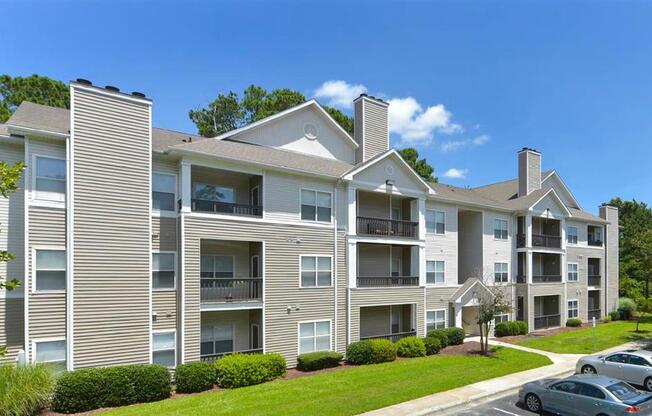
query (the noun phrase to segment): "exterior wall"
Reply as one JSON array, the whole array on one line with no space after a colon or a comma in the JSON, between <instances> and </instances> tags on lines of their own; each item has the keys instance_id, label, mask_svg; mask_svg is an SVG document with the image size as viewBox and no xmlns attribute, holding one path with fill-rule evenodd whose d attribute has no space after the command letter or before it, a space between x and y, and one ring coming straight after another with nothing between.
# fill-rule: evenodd
<instances>
[{"instance_id":1,"label":"exterior wall","mask_svg":"<svg viewBox=\"0 0 652 416\"><path fill-rule=\"evenodd\" d=\"M18 191L10 195L7 199L0 197L0 250L6 250L14 254L15 258L9 262L0 262L0 276L9 280L16 279L22 281L24 272L24 196L25 180L21 178L18 183ZM0 160L12 165L24 160L24 148L21 146L4 143L0 145ZM11 293L6 293L4 290L0 291L0 297L21 295L24 287L20 286Z\"/></svg>"},{"instance_id":2,"label":"exterior wall","mask_svg":"<svg viewBox=\"0 0 652 416\"><path fill-rule=\"evenodd\" d=\"M488 284L493 284L494 278L494 263L498 262L507 263L510 277L514 276L515 271L512 266L513 242L513 237L515 233L515 226L511 216L497 212L487 211L483 211L483 268L482 273L483 281ZM508 221L508 240L498 240L494 238L494 219L500 219Z\"/></svg>"},{"instance_id":3,"label":"exterior wall","mask_svg":"<svg viewBox=\"0 0 652 416\"><path fill-rule=\"evenodd\" d=\"M354 103L354 108L356 124L354 133L356 141L365 148L357 154L356 162L365 161L375 156L388 150L389 145L388 105L389 104L365 97L357 99ZM357 122L360 118L360 129Z\"/></svg>"},{"instance_id":4,"label":"exterior wall","mask_svg":"<svg viewBox=\"0 0 652 416\"><path fill-rule=\"evenodd\" d=\"M156 291L156 290L152 292L152 313L156 315L152 322L152 330L175 329L177 325L177 294L175 290L168 290Z\"/></svg>"},{"instance_id":5,"label":"exterior wall","mask_svg":"<svg viewBox=\"0 0 652 416\"><path fill-rule=\"evenodd\" d=\"M172 174L179 175L179 169L178 162L167 157L159 155L152 156L152 169L154 172Z\"/></svg>"},{"instance_id":6,"label":"exterior wall","mask_svg":"<svg viewBox=\"0 0 652 416\"><path fill-rule=\"evenodd\" d=\"M26 184L26 189L28 189L28 198L30 202L39 201L37 196L33 190L33 186L36 172L34 160L36 155L62 159L66 159L65 142L59 140L31 137L30 136L27 152L26 162L27 166L24 174L27 181ZM59 203L63 209L64 206L62 202Z\"/></svg>"},{"instance_id":7,"label":"exterior wall","mask_svg":"<svg viewBox=\"0 0 652 416\"><path fill-rule=\"evenodd\" d=\"M562 184L558 176L555 173L542 183L542 189L554 189L556 193L567 207L579 208L576 204L571 197L568 192Z\"/></svg>"},{"instance_id":8,"label":"exterior wall","mask_svg":"<svg viewBox=\"0 0 652 416\"><path fill-rule=\"evenodd\" d=\"M235 203L248 205L250 202L250 185L251 175L236 172L199 167L193 165L192 172L192 184L200 183L225 187L232 188L234 192Z\"/></svg>"},{"instance_id":9,"label":"exterior wall","mask_svg":"<svg viewBox=\"0 0 652 416\"><path fill-rule=\"evenodd\" d=\"M72 349L75 368L151 362L150 342L152 322L150 306L151 286L150 268L151 256L151 165L151 107L146 103L130 101L117 94L107 95L72 86L72 147L74 152L72 185L74 192L74 217L71 222L71 229L74 234L73 331Z\"/></svg>"},{"instance_id":10,"label":"exterior wall","mask_svg":"<svg viewBox=\"0 0 652 416\"><path fill-rule=\"evenodd\" d=\"M617 208L605 205L600 208L600 216L610 222L606 227L605 255L606 271L605 275L606 281L605 285L606 301L606 312L615 311L617 307L619 292L619 213Z\"/></svg>"},{"instance_id":11,"label":"exterior wall","mask_svg":"<svg viewBox=\"0 0 652 416\"><path fill-rule=\"evenodd\" d=\"M426 288L425 312L435 310L446 309L446 320L448 326L455 326L455 320L454 309L450 303L450 299L459 288L459 286L453 286L449 287L440 287L434 288L432 287Z\"/></svg>"},{"instance_id":12,"label":"exterior wall","mask_svg":"<svg viewBox=\"0 0 652 416\"><path fill-rule=\"evenodd\" d=\"M17 353L24 347L24 299L19 297L8 297L0 296L0 346L7 346L7 354L0 358L0 365L4 362L12 362L16 361Z\"/></svg>"},{"instance_id":13,"label":"exterior wall","mask_svg":"<svg viewBox=\"0 0 652 416\"><path fill-rule=\"evenodd\" d=\"M465 211L459 213L458 220L459 220L458 243L459 250L458 259L458 283L463 284L469 277L479 277L483 268L482 262L483 254L483 216L482 212Z\"/></svg>"},{"instance_id":14,"label":"exterior wall","mask_svg":"<svg viewBox=\"0 0 652 416\"><path fill-rule=\"evenodd\" d=\"M391 275L390 270L390 258L391 246L378 244L366 244L358 243L357 245L358 262L357 260L358 269L357 276L362 277L386 277Z\"/></svg>"},{"instance_id":15,"label":"exterior wall","mask_svg":"<svg viewBox=\"0 0 652 416\"><path fill-rule=\"evenodd\" d=\"M390 218L390 207L391 196L384 193L368 192L358 191L357 202L358 216L375 218L386 219Z\"/></svg>"},{"instance_id":16,"label":"exterior wall","mask_svg":"<svg viewBox=\"0 0 652 416\"><path fill-rule=\"evenodd\" d=\"M524 196L533 191L541 188L541 153L525 150L518 153L519 190L519 196Z\"/></svg>"},{"instance_id":17,"label":"exterior wall","mask_svg":"<svg viewBox=\"0 0 652 416\"><path fill-rule=\"evenodd\" d=\"M590 246L588 244L588 225L593 225L603 227L603 224L595 223L590 223L579 221L566 221L566 229L567 231L569 226L573 226L577 227L578 231L578 244L570 244L566 243L568 247L587 247L591 250L596 251L604 251L604 247Z\"/></svg>"},{"instance_id":18,"label":"exterior wall","mask_svg":"<svg viewBox=\"0 0 652 416\"><path fill-rule=\"evenodd\" d=\"M408 170L404 164L390 155L368 167L354 176L354 181L363 185L374 191L383 193L386 195L392 194L413 195L419 195L424 193L423 184L412 174ZM390 187L386 185L386 179L391 179L394 184ZM386 210L389 211L389 206Z\"/></svg>"},{"instance_id":19,"label":"exterior wall","mask_svg":"<svg viewBox=\"0 0 652 416\"><path fill-rule=\"evenodd\" d=\"M152 216L152 250L167 251L177 251L177 231L178 223L177 218L165 217L160 217Z\"/></svg>"},{"instance_id":20,"label":"exterior wall","mask_svg":"<svg viewBox=\"0 0 652 416\"><path fill-rule=\"evenodd\" d=\"M426 209L441 211L445 213L445 234L441 235L426 233L426 261L433 261L437 260L445 262L445 286L458 285L458 214L456 206L426 201Z\"/></svg>"},{"instance_id":21,"label":"exterior wall","mask_svg":"<svg viewBox=\"0 0 652 416\"><path fill-rule=\"evenodd\" d=\"M201 255L215 255L234 256L234 277L251 277L250 268L250 258L253 253L250 253L250 246L248 242L244 241L207 240L203 240L201 244Z\"/></svg>"},{"instance_id":22,"label":"exterior wall","mask_svg":"<svg viewBox=\"0 0 652 416\"><path fill-rule=\"evenodd\" d=\"M300 197L302 189L314 190L324 192L333 193L334 189L334 182L303 177L298 175L294 175L270 171L266 171L265 184L263 191L265 196L264 201L265 218L272 221L295 222L301 222L301 218ZM344 204L344 199L337 201ZM332 212L336 212L335 208Z\"/></svg>"},{"instance_id":23,"label":"exterior wall","mask_svg":"<svg viewBox=\"0 0 652 416\"><path fill-rule=\"evenodd\" d=\"M552 217L558 219L567 216L563 208L559 203L558 200L551 195L547 195L538 202L532 209L532 215L546 218L549 212Z\"/></svg>"}]
</instances>

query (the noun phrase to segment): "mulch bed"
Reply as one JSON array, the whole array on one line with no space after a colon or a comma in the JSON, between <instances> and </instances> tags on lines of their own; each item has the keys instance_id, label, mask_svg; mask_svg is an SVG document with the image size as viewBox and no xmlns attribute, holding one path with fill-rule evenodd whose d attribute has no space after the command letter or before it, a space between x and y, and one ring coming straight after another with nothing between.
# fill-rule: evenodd
<instances>
[{"instance_id":1,"label":"mulch bed","mask_svg":"<svg viewBox=\"0 0 652 416\"><path fill-rule=\"evenodd\" d=\"M583 328L591 327L592 323L590 322L584 322L581 326L575 327L562 327L532 332L526 335L510 336L501 337L496 339L501 342L514 343L518 341L529 339L534 339L542 337L550 336L562 333L569 332Z\"/></svg>"}]
</instances>

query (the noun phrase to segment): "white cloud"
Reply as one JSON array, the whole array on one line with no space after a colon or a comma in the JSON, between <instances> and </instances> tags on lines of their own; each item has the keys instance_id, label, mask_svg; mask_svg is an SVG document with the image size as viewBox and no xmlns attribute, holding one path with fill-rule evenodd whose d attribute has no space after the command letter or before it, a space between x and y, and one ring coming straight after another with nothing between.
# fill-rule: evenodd
<instances>
[{"instance_id":1,"label":"white cloud","mask_svg":"<svg viewBox=\"0 0 652 416\"><path fill-rule=\"evenodd\" d=\"M444 177L454 179L464 179L468 173L468 169L449 168L443 175Z\"/></svg>"},{"instance_id":2,"label":"white cloud","mask_svg":"<svg viewBox=\"0 0 652 416\"><path fill-rule=\"evenodd\" d=\"M447 153L451 151L455 151L467 146L480 146L486 143L491 139L487 134L483 134L471 139L443 142L440 148L443 153Z\"/></svg>"},{"instance_id":3,"label":"white cloud","mask_svg":"<svg viewBox=\"0 0 652 416\"><path fill-rule=\"evenodd\" d=\"M315 97L319 98L323 98L327 100L327 105L348 109L352 108L353 104L353 100L363 93L367 93L367 88L361 84L350 84L342 80L330 80L323 83L314 93Z\"/></svg>"},{"instance_id":4,"label":"white cloud","mask_svg":"<svg viewBox=\"0 0 652 416\"><path fill-rule=\"evenodd\" d=\"M428 107L424 110L422 106L412 97L394 98L389 100L389 116L390 132L398 134L403 143L412 144L429 144L433 138L434 134L438 131L449 134L461 131L463 129L459 125L451 122L452 114L441 104Z\"/></svg>"}]
</instances>

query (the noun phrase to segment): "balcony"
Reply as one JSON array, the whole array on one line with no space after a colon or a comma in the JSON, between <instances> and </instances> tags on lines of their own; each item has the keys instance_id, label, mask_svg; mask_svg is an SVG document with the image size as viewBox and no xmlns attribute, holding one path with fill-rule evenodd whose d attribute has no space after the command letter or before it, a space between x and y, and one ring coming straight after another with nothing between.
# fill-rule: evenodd
<instances>
[{"instance_id":1,"label":"balcony","mask_svg":"<svg viewBox=\"0 0 652 416\"><path fill-rule=\"evenodd\" d=\"M516 283L522 283L520 284L527 283L527 279L525 275L517 275L516 278Z\"/></svg>"},{"instance_id":2,"label":"balcony","mask_svg":"<svg viewBox=\"0 0 652 416\"><path fill-rule=\"evenodd\" d=\"M197 212L223 214L245 216L250 216L261 217L264 208L260 205L252 205L231 203L201 199L192 199L192 211Z\"/></svg>"},{"instance_id":3,"label":"balcony","mask_svg":"<svg viewBox=\"0 0 652 416\"><path fill-rule=\"evenodd\" d=\"M549 315L534 316L534 328L535 330L555 327L559 327L561 324L561 318L560 314L553 314Z\"/></svg>"},{"instance_id":4,"label":"balcony","mask_svg":"<svg viewBox=\"0 0 652 416\"><path fill-rule=\"evenodd\" d=\"M390 341L394 343L398 341L399 339L412 336L416 336L416 331L410 331L406 332L390 334L378 335L374 336L360 337L360 340L373 339L385 339Z\"/></svg>"},{"instance_id":5,"label":"balcony","mask_svg":"<svg viewBox=\"0 0 652 416\"><path fill-rule=\"evenodd\" d=\"M201 278L201 302L239 302L262 301L262 278Z\"/></svg>"},{"instance_id":6,"label":"balcony","mask_svg":"<svg viewBox=\"0 0 652 416\"><path fill-rule=\"evenodd\" d=\"M561 325L560 302L560 296L556 295L550 295L546 296L534 296L534 330L554 327L558 327Z\"/></svg>"},{"instance_id":7,"label":"balcony","mask_svg":"<svg viewBox=\"0 0 652 416\"><path fill-rule=\"evenodd\" d=\"M594 317L596 320L600 320L602 316L601 311L601 309L590 309L592 310L588 310L588 318L589 320L593 320Z\"/></svg>"},{"instance_id":8,"label":"balcony","mask_svg":"<svg viewBox=\"0 0 652 416\"><path fill-rule=\"evenodd\" d=\"M259 349L242 350L240 351L226 352L214 354L207 354L199 356L202 362L213 362L219 359L229 355L236 354L263 354L263 348L257 348Z\"/></svg>"},{"instance_id":9,"label":"balcony","mask_svg":"<svg viewBox=\"0 0 652 416\"><path fill-rule=\"evenodd\" d=\"M561 282L563 276L559 275L533 275L532 278L533 283L557 283Z\"/></svg>"},{"instance_id":10,"label":"balcony","mask_svg":"<svg viewBox=\"0 0 652 416\"><path fill-rule=\"evenodd\" d=\"M248 310L201 312L201 337L200 360L206 362L211 362L232 354L252 354L263 353L262 309L250 309Z\"/></svg>"},{"instance_id":11,"label":"balcony","mask_svg":"<svg viewBox=\"0 0 652 416\"><path fill-rule=\"evenodd\" d=\"M536 252L532 254L532 283L557 283L562 281L561 262L561 254L545 253L538 253Z\"/></svg>"},{"instance_id":12,"label":"balcony","mask_svg":"<svg viewBox=\"0 0 652 416\"><path fill-rule=\"evenodd\" d=\"M196 212L238 216L261 217L263 213L262 198L262 176L197 166L192 166L191 176L192 188L191 211Z\"/></svg>"},{"instance_id":13,"label":"balcony","mask_svg":"<svg viewBox=\"0 0 652 416\"><path fill-rule=\"evenodd\" d=\"M419 286L419 276L408 276L406 277L357 277L357 287L386 287L409 286Z\"/></svg>"},{"instance_id":14,"label":"balcony","mask_svg":"<svg viewBox=\"0 0 652 416\"><path fill-rule=\"evenodd\" d=\"M592 246L601 247L603 244L602 231L602 227L596 226L587 226L587 245Z\"/></svg>"},{"instance_id":15,"label":"balcony","mask_svg":"<svg viewBox=\"0 0 652 416\"><path fill-rule=\"evenodd\" d=\"M402 338L416 335L416 305L412 304L403 304L401 305L390 305L380 306L360 307L359 327L360 329L360 339L386 339L394 342Z\"/></svg>"},{"instance_id":16,"label":"balcony","mask_svg":"<svg viewBox=\"0 0 652 416\"><path fill-rule=\"evenodd\" d=\"M589 275L588 278L588 286L601 286L601 276L599 275Z\"/></svg>"},{"instance_id":17,"label":"balcony","mask_svg":"<svg viewBox=\"0 0 652 416\"><path fill-rule=\"evenodd\" d=\"M360 235L381 236L392 237L413 238L417 238L418 234L418 222L365 217L357 216L357 233Z\"/></svg>"},{"instance_id":18,"label":"balcony","mask_svg":"<svg viewBox=\"0 0 652 416\"><path fill-rule=\"evenodd\" d=\"M357 253L357 273L356 286L361 288L378 287L401 287L403 286L414 287L419 285L418 268L418 251L414 246L381 244L369 243L359 243L356 245Z\"/></svg>"},{"instance_id":19,"label":"balcony","mask_svg":"<svg viewBox=\"0 0 652 416\"><path fill-rule=\"evenodd\" d=\"M532 234L532 243L533 247L561 248L561 237L559 236L539 234Z\"/></svg>"}]
</instances>

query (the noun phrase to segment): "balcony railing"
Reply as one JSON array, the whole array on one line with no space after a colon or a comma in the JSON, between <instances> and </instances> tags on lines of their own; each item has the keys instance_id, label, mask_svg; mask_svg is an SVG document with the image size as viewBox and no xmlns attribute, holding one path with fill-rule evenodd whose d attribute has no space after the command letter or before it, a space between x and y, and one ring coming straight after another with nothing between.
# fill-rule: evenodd
<instances>
[{"instance_id":1,"label":"balcony railing","mask_svg":"<svg viewBox=\"0 0 652 416\"><path fill-rule=\"evenodd\" d=\"M533 283L548 283L561 282L561 275L533 275L532 278Z\"/></svg>"},{"instance_id":2,"label":"balcony railing","mask_svg":"<svg viewBox=\"0 0 652 416\"><path fill-rule=\"evenodd\" d=\"M557 248L561 248L561 237L557 236L541 234L532 234L532 246L537 247Z\"/></svg>"},{"instance_id":3,"label":"balcony railing","mask_svg":"<svg viewBox=\"0 0 652 416\"><path fill-rule=\"evenodd\" d=\"M236 354L261 354L263 351L262 347L261 349L254 349L222 353L206 355L201 355L200 360L204 362L212 362L229 355Z\"/></svg>"},{"instance_id":4,"label":"balcony railing","mask_svg":"<svg viewBox=\"0 0 652 416\"><path fill-rule=\"evenodd\" d=\"M383 219L359 216L357 219L357 233L365 235L399 237L416 238L418 234L418 222L405 221L399 220Z\"/></svg>"},{"instance_id":5,"label":"balcony railing","mask_svg":"<svg viewBox=\"0 0 652 416\"><path fill-rule=\"evenodd\" d=\"M517 248L521 248L526 247L526 235L524 234L517 234Z\"/></svg>"},{"instance_id":6,"label":"balcony railing","mask_svg":"<svg viewBox=\"0 0 652 416\"><path fill-rule=\"evenodd\" d=\"M526 283L527 281L527 279L525 275L517 275L516 280L517 283Z\"/></svg>"},{"instance_id":7,"label":"balcony railing","mask_svg":"<svg viewBox=\"0 0 652 416\"><path fill-rule=\"evenodd\" d=\"M247 216L262 216L263 207L259 205L252 205L231 203L200 199L192 199L192 211L213 213L234 215Z\"/></svg>"},{"instance_id":8,"label":"balcony railing","mask_svg":"<svg viewBox=\"0 0 652 416\"><path fill-rule=\"evenodd\" d=\"M380 335L374 336L360 337L360 340L373 339L386 339L392 341L390 342L395 342L402 338L413 336L416 336L416 331L409 331L411 332L406 332L390 334Z\"/></svg>"},{"instance_id":9,"label":"balcony railing","mask_svg":"<svg viewBox=\"0 0 652 416\"><path fill-rule=\"evenodd\" d=\"M534 316L534 329L540 329L547 328L556 327L560 326L560 314L555 314L551 315Z\"/></svg>"},{"instance_id":10,"label":"balcony railing","mask_svg":"<svg viewBox=\"0 0 652 416\"><path fill-rule=\"evenodd\" d=\"M601 276L599 275L589 275L588 278L588 286L600 286L601 284Z\"/></svg>"},{"instance_id":11,"label":"balcony railing","mask_svg":"<svg viewBox=\"0 0 652 416\"><path fill-rule=\"evenodd\" d=\"M596 321L597 320L601 319L601 309L589 309L588 312L588 319L591 320L595 317Z\"/></svg>"},{"instance_id":12,"label":"balcony railing","mask_svg":"<svg viewBox=\"0 0 652 416\"><path fill-rule=\"evenodd\" d=\"M419 286L419 280L418 276L405 276L401 277L357 277L357 287L385 287L408 286Z\"/></svg>"},{"instance_id":13,"label":"balcony railing","mask_svg":"<svg viewBox=\"0 0 652 416\"><path fill-rule=\"evenodd\" d=\"M602 240L596 238L590 235L588 237L588 245L591 246L602 246L603 244Z\"/></svg>"},{"instance_id":14,"label":"balcony railing","mask_svg":"<svg viewBox=\"0 0 652 416\"><path fill-rule=\"evenodd\" d=\"M262 300L262 278L201 278L201 302L226 302L251 301Z\"/></svg>"}]
</instances>

